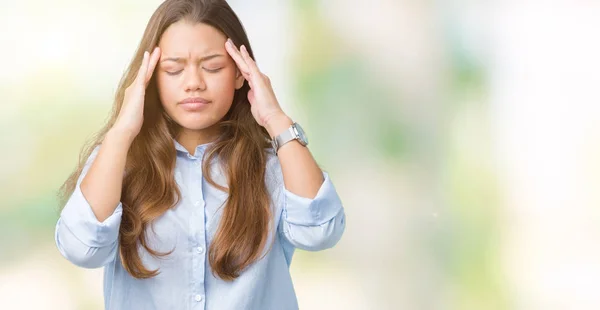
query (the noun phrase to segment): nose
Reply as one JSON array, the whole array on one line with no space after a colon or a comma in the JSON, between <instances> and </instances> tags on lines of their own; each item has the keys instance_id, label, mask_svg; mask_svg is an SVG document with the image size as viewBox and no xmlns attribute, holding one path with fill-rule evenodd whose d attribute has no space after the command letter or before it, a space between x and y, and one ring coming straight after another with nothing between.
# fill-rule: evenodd
<instances>
[{"instance_id":1,"label":"nose","mask_svg":"<svg viewBox=\"0 0 600 310\"><path fill-rule=\"evenodd\" d=\"M189 70L184 70L184 72L188 71L185 77L185 88L186 92L192 92L198 90L202 91L206 89L206 84L204 81L202 74L198 69L193 68Z\"/></svg>"}]
</instances>

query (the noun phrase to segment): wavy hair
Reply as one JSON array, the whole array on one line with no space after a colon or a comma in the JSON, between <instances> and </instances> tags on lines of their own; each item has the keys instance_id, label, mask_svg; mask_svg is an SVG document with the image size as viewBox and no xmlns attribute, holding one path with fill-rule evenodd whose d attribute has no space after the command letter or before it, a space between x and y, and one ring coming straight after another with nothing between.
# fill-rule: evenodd
<instances>
[{"instance_id":1,"label":"wavy hair","mask_svg":"<svg viewBox=\"0 0 600 310\"><path fill-rule=\"evenodd\" d=\"M221 134L205 152L202 166L207 182L217 188L228 193L219 225L209 249L209 262L214 274L226 281L233 281L248 266L260 258L261 251L267 243L271 221L270 201L265 182L267 155L266 149L270 147L268 132L253 119L247 97L249 86L246 80L243 86L235 92L231 108L219 124ZM155 277L160 270L149 270L143 265L139 251L144 249L155 257L168 255L172 252L163 253L150 249L146 236L146 228L169 209L174 207L182 197L174 177L176 153L173 141L181 127L169 118L160 103L156 81L152 77L146 90L143 125L140 132L132 143L127 156L121 199L123 211L119 234L119 253L123 266L133 277L141 279ZM121 78L115 97L112 113L105 126L82 148L78 166L61 187L60 192L63 207L75 188L86 161L95 147L99 145L115 122L123 104L125 89L134 81L137 71L142 62L144 51L151 51L158 43L165 30L172 24L182 19L193 22L208 24L232 39L236 46L245 45L253 58L254 56L245 31L239 19L225 0L167 0L159 6L150 19L133 59ZM228 188L219 185L211 178L209 164L217 159L227 177Z\"/></svg>"}]
</instances>

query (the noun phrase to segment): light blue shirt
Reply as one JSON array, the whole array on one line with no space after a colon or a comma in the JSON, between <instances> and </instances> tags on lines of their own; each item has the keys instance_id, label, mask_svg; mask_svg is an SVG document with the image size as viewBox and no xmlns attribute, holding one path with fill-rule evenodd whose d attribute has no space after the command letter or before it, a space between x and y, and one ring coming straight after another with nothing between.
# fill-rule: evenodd
<instances>
[{"instance_id":1,"label":"light blue shirt","mask_svg":"<svg viewBox=\"0 0 600 310\"><path fill-rule=\"evenodd\" d=\"M272 200L273 222L275 229L271 229L267 246L263 252L268 251L267 255L252 264L234 281L228 282L214 276L211 271L207 251L214 236L222 213L221 207L228 195L212 186L204 180L201 161L205 150L211 143L198 145L193 156L175 140L177 154L175 178L182 194L180 202L153 223L154 230L146 229L151 249L167 252L175 248L174 252L161 258L155 258L143 250L139 251L145 267L152 270L160 267L160 274L150 279L136 279L126 272L122 265L118 249L118 233L123 209L120 202L111 216L102 222L98 221L80 189L80 183L97 155L100 146L96 147L88 159L74 191L61 213L56 226L55 241L60 253L75 265L87 268L104 267L104 293L105 309L116 310L133 310L202 309L213 310L270 309L277 310L298 308L289 268L295 248L314 251L330 248L339 241L345 228L345 215L342 203L327 173L323 171L324 181L314 199L297 196L285 189L280 162L270 149L266 169L266 184ZM212 175L217 184L227 187L225 176L216 162L211 164Z\"/></svg>"}]
</instances>

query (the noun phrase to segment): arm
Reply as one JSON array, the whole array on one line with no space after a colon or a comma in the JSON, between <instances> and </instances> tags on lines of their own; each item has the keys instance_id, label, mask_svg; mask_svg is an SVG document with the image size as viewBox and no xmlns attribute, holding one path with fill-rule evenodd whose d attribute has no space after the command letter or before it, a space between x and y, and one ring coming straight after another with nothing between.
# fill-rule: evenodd
<instances>
[{"instance_id":1,"label":"arm","mask_svg":"<svg viewBox=\"0 0 600 310\"><path fill-rule=\"evenodd\" d=\"M115 210L120 200L127 153L131 144L131 139L125 134L113 129L108 132L99 151L88 172L83 179L80 185L82 194L86 199L90 206L96 218L100 222L105 221Z\"/></svg>"},{"instance_id":2,"label":"arm","mask_svg":"<svg viewBox=\"0 0 600 310\"><path fill-rule=\"evenodd\" d=\"M279 187L279 201L282 205L283 212L278 229L282 236L294 246L301 249L315 251L331 248L340 240L345 228L345 214L342 203L329 177L328 173L321 171L307 147L302 146L298 141L294 140L280 147L277 153L283 179ZM288 116L283 115L273 119L266 126L272 138L287 129L292 123Z\"/></svg>"},{"instance_id":3,"label":"arm","mask_svg":"<svg viewBox=\"0 0 600 310\"><path fill-rule=\"evenodd\" d=\"M122 213L122 206L120 199L126 157L130 143L130 139L116 131L110 131L107 135L101 146L97 146L87 160L73 193L67 202L56 225L55 234L55 242L62 255L76 265L87 268L97 268L105 265L114 259L118 246L118 235Z\"/></svg>"},{"instance_id":4,"label":"arm","mask_svg":"<svg viewBox=\"0 0 600 310\"><path fill-rule=\"evenodd\" d=\"M314 198L324 181L323 173L312 156L308 148L301 145L297 140L293 140L280 147L277 155L280 162L284 180L285 188L296 195L309 198ZM286 114L281 114L271 118L265 127L272 138L280 134L291 126L293 122Z\"/></svg>"},{"instance_id":5,"label":"arm","mask_svg":"<svg viewBox=\"0 0 600 310\"><path fill-rule=\"evenodd\" d=\"M76 265L88 268L95 268L103 266L114 259L118 248L118 237L123 209L120 201L123 178L127 155L132 142L141 129L143 122L144 101L146 88L160 56L160 50L157 46L151 54L147 51L143 51L143 59L134 80L124 91L123 103L115 123L106 135L101 147L97 147L88 159L77 182L75 190L62 211L55 230L55 241L61 254Z\"/></svg>"},{"instance_id":6,"label":"arm","mask_svg":"<svg viewBox=\"0 0 600 310\"><path fill-rule=\"evenodd\" d=\"M279 201L283 211L278 230L282 233L283 237L296 247L307 250L320 250L331 247L336 244L341 237L345 227L345 216L341 202L327 174L321 171L308 149L294 140L280 147L278 157L281 170L275 177L279 180L282 173L284 181L278 181ZM290 119L282 110L275 95L269 78L259 70L246 47L242 45L239 50L232 40L228 39L225 45L229 54L235 62L240 73L239 81L247 80L250 87L247 95L248 101L251 106L251 112L257 123L265 128L271 137L276 136L288 128L292 123Z\"/></svg>"}]
</instances>

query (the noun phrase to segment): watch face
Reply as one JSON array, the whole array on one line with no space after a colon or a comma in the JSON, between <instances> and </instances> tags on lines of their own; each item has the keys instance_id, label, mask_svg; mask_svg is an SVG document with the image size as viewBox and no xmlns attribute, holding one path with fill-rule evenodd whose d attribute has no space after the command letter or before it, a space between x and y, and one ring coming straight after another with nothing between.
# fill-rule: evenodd
<instances>
[{"instance_id":1,"label":"watch face","mask_svg":"<svg viewBox=\"0 0 600 310\"><path fill-rule=\"evenodd\" d=\"M308 140L306 136L304 131L300 125L296 123L296 125L295 127L298 133L300 141L303 145L307 145L308 144Z\"/></svg>"}]
</instances>

